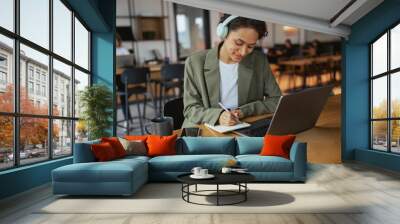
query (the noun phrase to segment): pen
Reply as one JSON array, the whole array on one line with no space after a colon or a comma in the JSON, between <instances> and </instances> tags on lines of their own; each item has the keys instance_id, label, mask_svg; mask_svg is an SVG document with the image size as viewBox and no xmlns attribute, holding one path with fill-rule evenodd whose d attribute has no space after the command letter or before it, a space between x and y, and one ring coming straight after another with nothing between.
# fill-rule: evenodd
<instances>
[{"instance_id":1,"label":"pen","mask_svg":"<svg viewBox=\"0 0 400 224\"><path fill-rule=\"evenodd\" d=\"M232 112L228 110L230 109L228 109L220 102L218 103L221 108L225 111L231 114L231 116L233 116L236 122L240 122L239 118L235 115L231 113Z\"/></svg>"}]
</instances>

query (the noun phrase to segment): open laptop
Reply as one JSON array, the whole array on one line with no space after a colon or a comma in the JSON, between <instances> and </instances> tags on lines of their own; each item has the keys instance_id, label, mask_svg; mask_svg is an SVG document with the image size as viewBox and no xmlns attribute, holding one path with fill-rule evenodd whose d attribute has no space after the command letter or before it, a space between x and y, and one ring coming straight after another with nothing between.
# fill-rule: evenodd
<instances>
[{"instance_id":1,"label":"open laptop","mask_svg":"<svg viewBox=\"0 0 400 224\"><path fill-rule=\"evenodd\" d=\"M326 86L324 87L319 87L307 89L303 91L289 95L282 96L279 101L275 112L272 118L264 119L259 120L253 123L250 127L234 131L236 133L243 136L263 136L267 134L277 135L294 134L310 129L314 127L325 104L332 90L333 86Z\"/></svg>"},{"instance_id":2,"label":"open laptop","mask_svg":"<svg viewBox=\"0 0 400 224\"><path fill-rule=\"evenodd\" d=\"M120 55L116 56L116 67L119 68L125 67L132 66L134 61L134 56L133 54L130 54L126 55Z\"/></svg>"}]
</instances>

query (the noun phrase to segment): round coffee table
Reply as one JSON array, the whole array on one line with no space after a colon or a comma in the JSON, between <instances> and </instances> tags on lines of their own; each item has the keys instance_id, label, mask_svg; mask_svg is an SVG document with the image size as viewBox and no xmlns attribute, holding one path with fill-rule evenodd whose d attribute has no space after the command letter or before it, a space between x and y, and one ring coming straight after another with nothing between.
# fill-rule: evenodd
<instances>
[{"instance_id":1,"label":"round coffee table","mask_svg":"<svg viewBox=\"0 0 400 224\"><path fill-rule=\"evenodd\" d=\"M217 206L238 204L247 200L247 193L249 190L246 184L255 180L255 178L253 175L246 173L231 173L225 174L219 173L213 174L215 177L211 179L194 179L190 177L191 173L187 174L178 175L177 180L182 183L182 199L189 203L203 205L217 205ZM209 204L197 203L190 200L190 196L216 197L216 204ZM240 196L239 200L229 203L220 203L221 197L231 197L234 196ZM198 190L196 185L215 185L217 189L213 190ZM238 186L237 190L228 190L220 189L220 185L234 185ZM190 186L194 186L192 185L196 186L194 191L190 191ZM215 194L205 194L210 192L215 192Z\"/></svg>"}]
</instances>

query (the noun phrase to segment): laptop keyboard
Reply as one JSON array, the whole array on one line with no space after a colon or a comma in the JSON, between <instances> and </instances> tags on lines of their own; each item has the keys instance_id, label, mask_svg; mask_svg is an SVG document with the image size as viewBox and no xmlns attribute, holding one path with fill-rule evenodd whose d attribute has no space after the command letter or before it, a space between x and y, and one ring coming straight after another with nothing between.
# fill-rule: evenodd
<instances>
[{"instance_id":1,"label":"laptop keyboard","mask_svg":"<svg viewBox=\"0 0 400 224\"><path fill-rule=\"evenodd\" d=\"M262 119L255 122L251 124L252 125L248 128L242 129L235 131L243 135L247 136L258 137L262 137L267 133L269 126L271 122L271 118L265 118L267 119Z\"/></svg>"}]
</instances>

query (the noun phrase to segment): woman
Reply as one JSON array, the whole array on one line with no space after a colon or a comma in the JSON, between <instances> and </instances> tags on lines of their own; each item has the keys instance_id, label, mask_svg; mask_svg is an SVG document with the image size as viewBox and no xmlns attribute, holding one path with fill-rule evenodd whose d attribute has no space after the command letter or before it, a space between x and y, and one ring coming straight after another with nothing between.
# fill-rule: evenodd
<instances>
[{"instance_id":1,"label":"woman","mask_svg":"<svg viewBox=\"0 0 400 224\"><path fill-rule=\"evenodd\" d=\"M265 36L266 32L266 26L265 22L241 17L225 15L221 18L220 23L217 28L217 33L223 40L218 47L191 55L185 62L184 91L184 114L185 120L182 127L194 126L197 124L208 123L212 125L233 125L237 123L239 118L274 112L278 102L281 92L271 71L266 56L260 51L254 49L258 40ZM231 110L231 112L225 112L219 105L220 102Z\"/></svg>"},{"instance_id":2,"label":"woman","mask_svg":"<svg viewBox=\"0 0 400 224\"><path fill-rule=\"evenodd\" d=\"M116 55L119 56L124 55L128 55L131 53L126 48L122 46L122 40L119 34L117 32L116 37Z\"/></svg>"}]
</instances>

